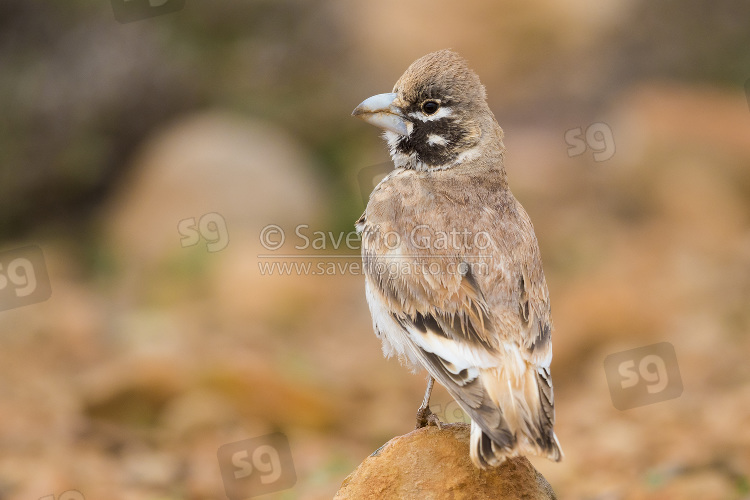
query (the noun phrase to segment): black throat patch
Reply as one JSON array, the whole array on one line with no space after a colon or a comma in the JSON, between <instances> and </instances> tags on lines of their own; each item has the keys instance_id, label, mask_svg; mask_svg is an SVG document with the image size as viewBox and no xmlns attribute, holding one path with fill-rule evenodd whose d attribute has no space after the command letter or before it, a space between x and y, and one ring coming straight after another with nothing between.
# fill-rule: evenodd
<instances>
[{"instance_id":1,"label":"black throat patch","mask_svg":"<svg viewBox=\"0 0 750 500\"><path fill-rule=\"evenodd\" d=\"M440 167L455 161L461 151L461 147L467 135L466 130L462 127L457 119L452 116L445 116L434 120L422 121L417 118L411 119L413 126L412 133L408 136L400 136L395 146L395 151L408 156L416 155L416 160L432 167Z\"/></svg>"}]
</instances>

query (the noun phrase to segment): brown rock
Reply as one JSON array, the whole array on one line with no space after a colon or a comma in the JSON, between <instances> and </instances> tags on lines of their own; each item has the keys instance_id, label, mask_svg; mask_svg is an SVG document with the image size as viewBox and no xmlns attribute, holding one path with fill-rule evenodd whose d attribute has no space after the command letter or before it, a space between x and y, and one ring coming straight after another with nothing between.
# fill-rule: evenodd
<instances>
[{"instance_id":1,"label":"brown rock","mask_svg":"<svg viewBox=\"0 0 750 500\"><path fill-rule=\"evenodd\" d=\"M314 175L315 170L308 152L287 132L268 123L241 115L212 110L186 116L153 136L141 149L135 160L133 173L124 183L103 214L106 232L114 250L130 272L143 267L158 266L166 259L184 255L186 249L182 245L183 232L177 226L186 219L195 219L195 225L204 214L219 213L228 232L229 246L245 247L250 242L257 245L262 229L271 223L287 228L304 223L314 227L323 212L323 188ZM203 233L196 246L213 251L224 250L221 245L212 250L206 247L208 241L217 237ZM291 231L288 246L293 247L300 240ZM259 253L256 248L244 248L244 255ZM150 275L155 271L148 269L144 273Z\"/></svg>"},{"instance_id":2,"label":"brown rock","mask_svg":"<svg viewBox=\"0 0 750 500\"><path fill-rule=\"evenodd\" d=\"M469 442L470 428L465 423L444 424L441 429L431 426L419 429L391 440L362 462L358 468L344 480L334 500L375 498L382 499L409 499L430 500L434 499L555 500L556 496L545 478L535 470L529 461L524 457L507 460L503 465L493 469L481 470L474 466L469 457Z\"/></svg>"}]
</instances>

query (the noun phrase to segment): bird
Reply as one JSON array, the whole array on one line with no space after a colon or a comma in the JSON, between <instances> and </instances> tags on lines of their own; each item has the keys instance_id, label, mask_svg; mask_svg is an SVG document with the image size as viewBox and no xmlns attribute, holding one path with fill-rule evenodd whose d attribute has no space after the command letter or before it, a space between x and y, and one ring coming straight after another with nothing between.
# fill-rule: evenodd
<instances>
[{"instance_id":1,"label":"bird","mask_svg":"<svg viewBox=\"0 0 750 500\"><path fill-rule=\"evenodd\" d=\"M512 456L535 455L559 462L564 456L554 430L555 416L550 364L552 358L550 301L537 240L530 217L510 191L505 168L504 133L488 105L485 88L464 58L451 50L442 50L422 56L410 65L390 92L368 97L351 114L382 129L395 168L373 189L364 212L355 225L360 235L365 292L376 335L381 339L384 356L396 356L414 372L424 369L428 372L427 389L417 413L417 428L441 423L428 406L435 379L442 384L471 419L469 458L480 469L496 467Z\"/></svg>"}]
</instances>

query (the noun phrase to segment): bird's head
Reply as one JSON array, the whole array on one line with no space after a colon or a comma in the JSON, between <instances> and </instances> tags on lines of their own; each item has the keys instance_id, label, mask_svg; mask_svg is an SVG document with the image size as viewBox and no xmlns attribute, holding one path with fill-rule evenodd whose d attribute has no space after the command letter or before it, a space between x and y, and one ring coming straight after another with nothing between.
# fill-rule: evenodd
<instances>
[{"instance_id":1,"label":"bird's head","mask_svg":"<svg viewBox=\"0 0 750 500\"><path fill-rule=\"evenodd\" d=\"M478 77L458 54L447 49L425 55L415 61L398 80L392 92L373 96L365 100L353 111L353 115L382 128L396 166L421 170L441 170L465 163L484 155L503 154L502 132L487 104L485 89Z\"/></svg>"}]
</instances>

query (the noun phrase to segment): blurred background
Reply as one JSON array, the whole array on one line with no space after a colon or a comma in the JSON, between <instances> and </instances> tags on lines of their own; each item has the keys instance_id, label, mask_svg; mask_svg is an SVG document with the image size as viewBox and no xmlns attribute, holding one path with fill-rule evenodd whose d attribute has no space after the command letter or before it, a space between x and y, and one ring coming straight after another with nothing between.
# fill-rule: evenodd
<instances>
[{"instance_id":1,"label":"blurred background","mask_svg":"<svg viewBox=\"0 0 750 500\"><path fill-rule=\"evenodd\" d=\"M488 1L190 0L164 14L137 0L142 18L121 24L108 1L3 0L0 6L0 292L0 473L0 499L225 499L217 450L227 444L280 432L288 437L297 484L263 498L331 499L344 478L376 447L412 429L426 379L382 357L365 301L363 278L356 270L358 243L348 236L364 207L369 186L390 159L376 129L349 116L365 97L388 91L411 61L433 50L452 47L466 58L487 87L490 105L506 134L509 183L536 226L552 300L557 432L566 456L561 464L532 459L562 499L746 499L750 493L750 120L750 3L738 0ZM678 397L621 411L614 407L604 366L606 356L661 342L673 344L684 390ZM443 421L464 419L441 389L432 398Z\"/></svg>"}]
</instances>

